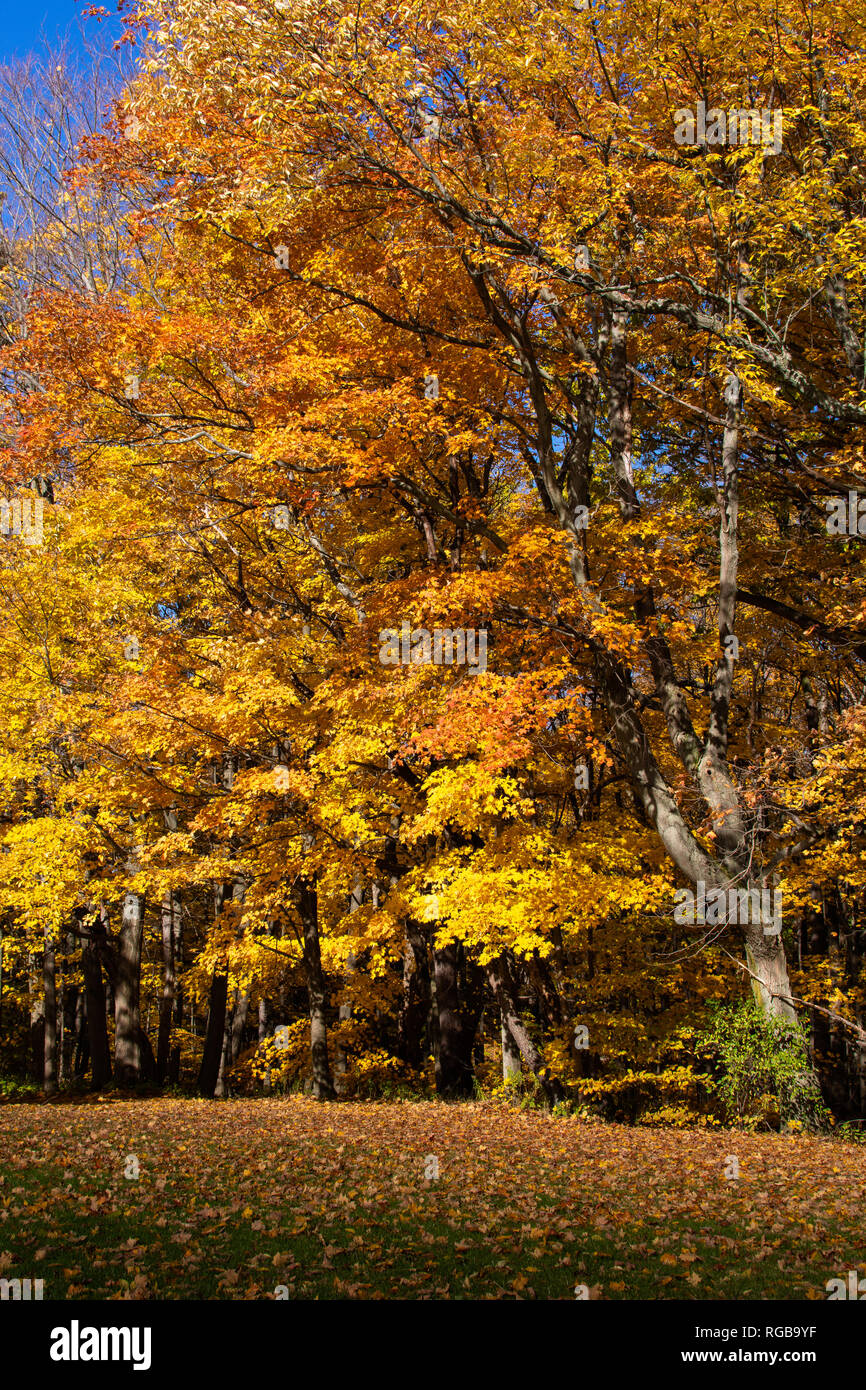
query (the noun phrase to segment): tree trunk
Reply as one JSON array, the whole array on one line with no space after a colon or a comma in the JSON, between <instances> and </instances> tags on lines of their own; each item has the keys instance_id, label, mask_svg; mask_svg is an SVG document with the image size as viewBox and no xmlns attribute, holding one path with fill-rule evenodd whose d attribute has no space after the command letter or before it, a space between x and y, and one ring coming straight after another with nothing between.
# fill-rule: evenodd
<instances>
[{"instance_id":1,"label":"tree trunk","mask_svg":"<svg viewBox=\"0 0 866 1390\"><path fill-rule=\"evenodd\" d=\"M351 913L357 912L364 902L364 886L357 875L349 901L349 909ZM344 1046L341 1041L337 1046L335 1060L335 1074L340 1077L346 1075L348 1064L348 1057ZM341 1024L349 1021L352 1017L352 1004L345 1000L339 1004L338 1013L338 1019ZM348 956L346 964L346 970L343 977L343 990L347 988L348 982L355 969L356 963L354 954ZM377 906L375 884L373 888L374 906Z\"/></svg>"},{"instance_id":2,"label":"tree trunk","mask_svg":"<svg viewBox=\"0 0 866 1390\"><path fill-rule=\"evenodd\" d=\"M54 944L46 927L43 964L44 1008L44 1045L43 1084L46 1095L52 1096L57 1090L57 1012L55 951Z\"/></svg>"},{"instance_id":3,"label":"tree trunk","mask_svg":"<svg viewBox=\"0 0 866 1390\"><path fill-rule=\"evenodd\" d=\"M141 1063L139 1040L140 1017L139 1013L140 973L143 927L143 901L136 893L128 892L125 897L117 955L117 975L115 987L115 1078L119 1086L132 1086L140 1079Z\"/></svg>"},{"instance_id":4,"label":"tree trunk","mask_svg":"<svg viewBox=\"0 0 866 1390\"><path fill-rule=\"evenodd\" d=\"M496 1001L500 1009L503 1024L509 1033L521 1057L540 1084L549 1103L553 1104L564 1098L561 1084L550 1075L543 1062L543 1057L533 1042L520 1018L516 998L516 993L507 960L503 955L488 965L488 979Z\"/></svg>"},{"instance_id":5,"label":"tree trunk","mask_svg":"<svg viewBox=\"0 0 866 1390\"><path fill-rule=\"evenodd\" d=\"M177 925L176 920L180 915L180 906L175 893L167 892L163 901L161 923L163 974L163 988L160 1003L156 1063L156 1077L161 1086L165 1081L169 1067L172 1025L175 1018L177 975L176 959Z\"/></svg>"},{"instance_id":6,"label":"tree trunk","mask_svg":"<svg viewBox=\"0 0 866 1390\"><path fill-rule=\"evenodd\" d=\"M224 1099L228 1096L227 1073L230 1063L230 1056L232 1033L232 1019L233 1009L226 1007L224 1014L224 1023L219 1066L217 1078L214 1090L214 1097L218 1099ZM235 1003L238 997L238 991L235 987L234 994Z\"/></svg>"},{"instance_id":7,"label":"tree trunk","mask_svg":"<svg viewBox=\"0 0 866 1390\"><path fill-rule=\"evenodd\" d=\"M505 1017L500 1010L501 1026L502 1054L502 1064L503 1080L507 1083L517 1084L522 1077L521 1059L520 1053L509 1029L506 1024Z\"/></svg>"},{"instance_id":8,"label":"tree trunk","mask_svg":"<svg viewBox=\"0 0 866 1390\"><path fill-rule=\"evenodd\" d=\"M41 1086L44 1078L45 1039L44 1000L38 993L38 978L36 956L30 952L29 959L29 992L30 1010L29 1041L29 1070L31 1079Z\"/></svg>"},{"instance_id":9,"label":"tree trunk","mask_svg":"<svg viewBox=\"0 0 866 1390\"><path fill-rule=\"evenodd\" d=\"M107 1085L111 1077L111 1065L107 1026L105 989L98 951L95 944L85 944L82 953L82 963L85 991L88 1045L91 1060L92 1082L95 1089L100 1090Z\"/></svg>"},{"instance_id":10,"label":"tree trunk","mask_svg":"<svg viewBox=\"0 0 866 1390\"><path fill-rule=\"evenodd\" d=\"M139 1053L139 1065L140 1079L146 1082L153 1083L157 1081L157 1067L153 1049L146 1031L143 1027L139 1026L137 1034Z\"/></svg>"},{"instance_id":11,"label":"tree trunk","mask_svg":"<svg viewBox=\"0 0 866 1390\"><path fill-rule=\"evenodd\" d=\"M314 881L302 882L299 892L299 905L304 937L304 954L303 959L308 991L311 1028L311 1050L313 1075L312 1094L316 1099L331 1100L336 1096L331 1075L328 1055L326 1014L325 1010L326 996L321 960L318 926L318 904L317 891Z\"/></svg>"},{"instance_id":12,"label":"tree trunk","mask_svg":"<svg viewBox=\"0 0 866 1390\"><path fill-rule=\"evenodd\" d=\"M414 1070L421 1070L423 1066L424 1025L431 1007L430 988L430 976L427 945L419 925L410 919L406 921L403 966L403 991L398 1026L397 1054L403 1062Z\"/></svg>"},{"instance_id":13,"label":"tree trunk","mask_svg":"<svg viewBox=\"0 0 866 1390\"><path fill-rule=\"evenodd\" d=\"M258 1011L258 1029L257 1033L258 1043L261 1044L267 1036L268 1020L268 1008L267 1001L264 997L259 1000ZM271 1070L270 1065L267 1065L265 1075L263 1082L263 1088L267 1094L271 1092Z\"/></svg>"},{"instance_id":14,"label":"tree trunk","mask_svg":"<svg viewBox=\"0 0 866 1390\"><path fill-rule=\"evenodd\" d=\"M173 1023L175 1028L181 1028L183 1023L183 984L179 977L183 966L183 927L182 906L180 898L176 899L177 909L172 918L173 963L174 967L174 1008ZM180 1076L181 1044L177 1042L170 1048L168 1072L168 1080L173 1084L178 1084Z\"/></svg>"},{"instance_id":15,"label":"tree trunk","mask_svg":"<svg viewBox=\"0 0 866 1390\"><path fill-rule=\"evenodd\" d=\"M236 991L234 1012L233 1016L229 1057L232 1065L236 1062L241 1051L244 1031L248 1016L250 1000L248 992L241 993Z\"/></svg>"},{"instance_id":16,"label":"tree trunk","mask_svg":"<svg viewBox=\"0 0 866 1390\"><path fill-rule=\"evenodd\" d=\"M796 1011L790 1001L791 991L784 948L780 935L764 935L763 927L759 924L745 927L745 936L747 964L752 976L751 982L754 999L764 1014L792 1021L796 1018Z\"/></svg>"},{"instance_id":17,"label":"tree trunk","mask_svg":"<svg viewBox=\"0 0 866 1390\"><path fill-rule=\"evenodd\" d=\"M66 965L77 943L73 934L67 934L64 964L61 974L61 1004L60 1008L61 1030L59 1057L61 1083L68 1080L74 1069L73 1057L76 1050L83 1020L81 1013L81 992L77 985L71 983Z\"/></svg>"},{"instance_id":18,"label":"tree trunk","mask_svg":"<svg viewBox=\"0 0 866 1390\"><path fill-rule=\"evenodd\" d=\"M89 1049L87 1033L87 1018L85 994L83 990L77 990L76 1007L74 1025L75 1046L72 1067L74 1077L80 1077L85 1074L89 1060Z\"/></svg>"},{"instance_id":19,"label":"tree trunk","mask_svg":"<svg viewBox=\"0 0 866 1390\"><path fill-rule=\"evenodd\" d=\"M214 1096L219 1074L223 1044L228 990L228 972L218 974L214 971L211 987L207 1028L203 1055L197 1082L198 1090L203 1096L210 1097Z\"/></svg>"},{"instance_id":20,"label":"tree trunk","mask_svg":"<svg viewBox=\"0 0 866 1390\"><path fill-rule=\"evenodd\" d=\"M444 1097L471 1097L474 1092L474 1073L472 1061L472 1044L474 1031L467 1028L461 1013L458 980L458 947L455 942L433 951L438 1021L439 1049L439 1065L437 1075L437 1091Z\"/></svg>"}]
</instances>

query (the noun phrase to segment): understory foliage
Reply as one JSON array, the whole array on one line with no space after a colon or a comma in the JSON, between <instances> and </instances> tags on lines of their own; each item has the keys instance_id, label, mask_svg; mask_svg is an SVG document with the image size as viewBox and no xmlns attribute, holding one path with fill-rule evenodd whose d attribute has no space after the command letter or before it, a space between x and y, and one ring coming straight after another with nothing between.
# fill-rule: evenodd
<instances>
[{"instance_id":1,"label":"understory foliage","mask_svg":"<svg viewBox=\"0 0 866 1390\"><path fill-rule=\"evenodd\" d=\"M865 1115L866 582L857 498L866 487L866 71L861 20L840 2L807 11L792 0L706 11L678 0L453 3L326 0L150 0L128 17L131 70L118 76L97 122L46 68L17 97L64 117L13 148L24 115L1 90L9 184L0 261L0 467L8 534L0 544L0 1062L40 1086L183 1086L209 1096L303 1087L317 1098L514 1092L591 1115L654 1124L745 1118L816 1123L823 1102L839 1120ZM676 133L697 108L779 116L782 141L683 142ZM756 1012L718 1015L715 1063L700 1040L712 1007L752 999ZM780 903L776 920L716 910L739 897ZM706 912L679 913L684 892Z\"/></svg>"},{"instance_id":2,"label":"understory foliage","mask_svg":"<svg viewBox=\"0 0 866 1390\"><path fill-rule=\"evenodd\" d=\"M790 1024L764 1014L751 1002L743 1006L722 1006L713 1012L711 1024L699 1040L715 1052L721 1065L721 1078L713 1084L725 1107L728 1119L734 1122L749 1122L754 1125L780 1118L791 1129L813 1121L813 1096L810 1092L808 1037L804 1026Z\"/></svg>"}]
</instances>

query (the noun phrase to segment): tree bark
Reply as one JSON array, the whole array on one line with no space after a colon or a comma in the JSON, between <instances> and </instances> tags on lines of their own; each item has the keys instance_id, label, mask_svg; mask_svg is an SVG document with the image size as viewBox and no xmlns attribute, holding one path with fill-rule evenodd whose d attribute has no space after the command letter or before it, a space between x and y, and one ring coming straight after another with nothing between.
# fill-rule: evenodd
<instances>
[{"instance_id":1,"label":"tree bark","mask_svg":"<svg viewBox=\"0 0 866 1390\"><path fill-rule=\"evenodd\" d=\"M458 943L449 943L433 952L439 1039L439 1064L437 1074L437 1091L444 1097L471 1097L474 1092L474 1070L472 1062L472 1046L474 1030L467 1027L461 1012L458 978Z\"/></svg>"},{"instance_id":2,"label":"tree bark","mask_svg":"<svg viewBox=\"0 0 866 1390\"><path fill-rule=\"evenodd\" d=\"M258 1011L258 1021L257 1038L259 1045L263 1042L267 1036L268 1022L268 1007L267 1000L263 997L259 1000ZM263 1088L267 1094L271 1092L271 1069L269 1064L266 1068L265 1076L263 1082Z\"/></svg>"},{"instance_id":3,"label":"tree bark","mask_svg":"<svg viewBox=\"0 0 866 1390\"><path fill-rule=\"evenodd\" d=\"M57 1090L57 1008L56 985L56 964L54 943L46 927L43 962L44 1010L44 1045L43 1084L46 1095L54 1095Z\"/></svg>"},{"instance_id":4,"label":"tree bark","mask_svg":"<svg viewBox=\"0 0 866 1390\"><path fill-rule=\"evenodd\" d=\"M757 1006L767 1015L790 1021L796 1020L796 1011L790 999L791 990L784 947L780 935L764 935L762 925L749 925L744 930L747 963L751 976L752 991Z\"/></svg>"},{"instance_id":5,"label":"tree bark","mask_svg":"<svg viewBox=\"0 0 866 1390\"><path fill-rule=\"evenodd\" d=\"M304 952L303 961L308 991L311 1028L311 1049L313 1076L312 1093L317 1100L335 1099L336 1094L331 1075L328 1053L326 1015L325 1011L326 997L324 977L322 970L318 926L318 902L316 884L308 879L299 887L299 906L304 938Z\"/></svg>"},{"instance_id":6,"label":"tree bark","mask_svg":"<svg viewBox=\"0 0 866 1390\"><path fill-rule=\"evenodd\" d=\"M139 1040L140 1018L139 1010L141 957L143 928L143 901L136 893L128 892L124 900L122 921L117 953L117 974L115 988L115 1078L119 1086L132 1086L140 1079L141 1061Z\"/></svg>"},{"instance_id":7,"label":"tree bark","mask_svg":"<svg viewBox=\"0 0 866 1390\"><path fill-rule=\"evenodd\" d=\"M41 1086L44 1079L45 1042L44 1000L38 993L38 970L36 956L33 952L29 954L29 986L28 990L30 1006L29 1041L29 1071L31 1079Z\"/></svg>"},{"instance_id":8,"label":"tree bark","mask_svg":"<svg viewBox=\"0 0 866 1390\"><path fill-rule=\"evenodd\" d=\"M74 1036L75 1040L74 1053L72 1061L72 1072L75 1077L80 1077L85 1074L89 1060L89 1050L87 1034L87 1019L85 995L83 990L77 990L76 995L76 1003L74 1023Z\"/></svg>"},{"instance_id":9,"label":"tree bark","mask_svg":"<svg viewBox=\"0 0 866 1390\"><path fill-rule=\"evenodd\" d=\"M107 1026L105 989L98 951L95 943L87 943L82 950L82 963L85 991L88 1045L91 1061L92 1082L94 1089L101 1090L106 1086L111 1078L111 1065Z\"/></svg>"},{"instance_id":10,"label":"tree bark","mask_svg":"<svg viewBox=\"0 0 866 1390\"><path fill-rule=\"evenodd\" d=\"M349 909L351 913L357 912L364 902L364 885L357 876L350 896ZM336 1049L335 1064L335 1075L341 1077L346 1074L348 1066L348 1059L344 1044L339 1043ZM352 1017L352 1004L345 999L338 1007L338 1020L341 1024L349 1021ZM343 990L347 988L349 980L355 969L356 961L354 954L347 957L346 968L343 978Z\"/></svg>"},{"instance_id":11,"label":"tree bark","mask_svg":"<svg viewBox=\"0 0 866 1390\"><path fill-rule=\"evenodd\" d=\"M156 1076L159 1084L163 1084L168 1074L171 1045L171 1030L175 1018L177 975L176 952L180 906L175 894L169 891L163 900L161 922L163 973L163 988L160 1003L156 1063Z\"/></svg>"},{"instance_id":12,"label":"tree bark","mask_svg":"<svg viewBox=\"0 0 866 1390\"><path fill-rule=\"evenodd\" d=\"M203 1055L197 1082L198 1091L204 1096L209 1097L214 1096L219 1074L223 1044L228 988L228 972L218 973L214 971L211 987L207 1028Z\"/></svg>"},{"instance_id":13,"label":"tree bark","mask_svg":"<svg viewBox=\"0 0 866 1390\"><path fill-rule=\"evenodd\" d=\"M76 984L71 983L67 966L70 956L77 945L75 936L68 933L61 972L60 1005L61 1034L59 1052L59 1078L61 1084L68 1080L73 1071L73 1058L77 1045L83 1018L81 1014L81 992Z\"/></svg>"},{"instance_id":14,"label":"tree bark","mask_svg":"<svg viewBox=\"0 0 866 1390\"><path fill-rule=\"evenodd\" d=\"M177 909L172 918L172 940L174 975L174 985L173 1028L181 1028L183 1023L183 985L180 976L183 965L183 921L181 900L177 899ZM177 1041L171 1047L169 1055L168 1080L173 1084L178 1084L180 1076L181 1046Z\"/></svg>"},{"instance_id":15,"label":"tree bark","mask_svg":"<svg viewBox=\"0 0 866 1390\"><path fill-rule=\"evenodd\" d=\"M507 960L503 955L488 965L488 979L496 1001L499 1006L504 1027L509 1033L521 1057L540 1084L549 1103L553 1104L563 1098L563 1091L560 1084L544 1066L542 1055L531 1039L519 1015L514 985Z\"/></svg>"},{"instance_id":16,"label":"tree bark","mask_svg":"<svg viewBox=\"0 0 866 1390\"><path fill-rule=\"evenodd\" d=\"M430 978L427 943L417 922L408 919L406 923L403 964L403 991L398 1026L397 1054L406 1065L417 1071L422 1069L424 1057L424 1030L431 1003L430 994Z\"/></svg>"},{"instance_id":17,"label":"tree bark","mask_svg":"<svg viewBox=\"0 0 866 1390\"><path fill-rule=\"evenodd\" d=\"M503 1080L507 1083L516 1084L522 1079L521 1059L519 1050L506 1023L505 1017L500 1010L501 1026L502 1054L502 1066Z\"/></svg>"},{"instance_id":18,"label":"tree bark","mask_svg":"<svg viewBox=\"0 0 866 1390\"><path fill-rule=\"evenodd\" d=\"M235 1004L232 1023L229 1058L232 1065L236 1062L242 1048L243 1035L247 1020L250 1001L248 992L235 991Z\"/></svg>"},{"instance_id":19,"label":"tree bark","mask_svg":"<svg viewBox=\"0 0 866 1390\"><path fill-rule=\"evenodd\" d=\"M228 1007L224 1010L224 1024L218 1073L214 1091L214 1099L225 1099L228 1095L227 1072L230 1065L230 1055L232 1035L232 1021L233 1009ZM237 987L234 991L234 1001L237 1002L238 992Z\"/></svg>"},{"instance_id":20,"label":"tree bark","mask_svg":"<svg viewBox=\"0 0 866 1390\"><path fill-rule=\"evenodd\" d=\"M154 1083L157 1079L157 1069L156 1060L150 1040L144 1028L140 1024L137 1034L139 1053L139 1069L140 1079L146 1082Z\"/></svg>"}]
</instances>

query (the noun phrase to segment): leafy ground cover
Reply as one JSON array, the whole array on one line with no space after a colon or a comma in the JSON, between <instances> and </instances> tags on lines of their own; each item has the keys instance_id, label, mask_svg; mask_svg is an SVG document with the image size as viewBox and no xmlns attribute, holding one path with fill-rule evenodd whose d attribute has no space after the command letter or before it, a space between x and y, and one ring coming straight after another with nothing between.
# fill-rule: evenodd
<instances>
[{"instance_id":1,"label":"leafy ground cover","mask_svg":"<svg viewBox=\"0 0 866 1390\"><path fill-rule=\"evenodd\" d=\"M164 1098L0 1106L0 1274L45 1280L45 1299L274 1298L280 1285L290 1298L466 1298L573 1299L580 1283L602 1299L825 1299L827 1279L866 1266L863 1217L866 1155L860 1146L815 1137L629 1128L478 1104L393 1103L323 1105L298 1097L216 1103ZM739 1179L726 1178L732 1155L739 1161Z\"/></svg>"}]
</instances>

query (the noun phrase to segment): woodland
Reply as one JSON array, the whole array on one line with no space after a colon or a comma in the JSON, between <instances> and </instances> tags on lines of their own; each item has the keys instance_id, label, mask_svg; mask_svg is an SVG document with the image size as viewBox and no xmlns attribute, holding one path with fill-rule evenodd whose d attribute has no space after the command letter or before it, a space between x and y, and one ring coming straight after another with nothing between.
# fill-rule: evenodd
<instances>
[{"instance_id":1,"label":"woodland","mask_svg":"<svg viewBox=\"0 0 866 1390\"><path fill-rule=\"evenodd\" d=\"M860 1132L866 1120L866 571L866 14L859 0L771 0L697 7L682 0L451 0L158 0L129 7L122 42L77 60L32 60L0 70L0 645L0 1100L101 1094L347 1103L511 1098L595 1123ZM483 633L484 662L432 657L429 636ZM707 906L764 895L780 908L773 921Z\"/></svg>"}]
</instances>

